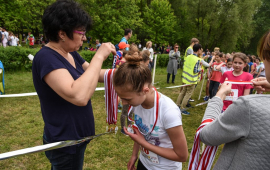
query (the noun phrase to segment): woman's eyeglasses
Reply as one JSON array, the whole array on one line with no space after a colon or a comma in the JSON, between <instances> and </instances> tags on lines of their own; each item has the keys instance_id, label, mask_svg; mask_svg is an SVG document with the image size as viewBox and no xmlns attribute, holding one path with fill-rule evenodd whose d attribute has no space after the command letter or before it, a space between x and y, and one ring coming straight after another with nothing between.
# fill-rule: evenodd
<instances>
[{"instance_id":1,"label":"woman's eyeglasses","mask_svg":"<svg viewBox=\"0 0 270 170\"><path fill-rule=\"evenodd\" d=\"M75 30L72 32L77 33L81 35L83 36L81 37L84 37L86 33L86 31L84 31L84 32Z\"/></svg>"}]
</instances>

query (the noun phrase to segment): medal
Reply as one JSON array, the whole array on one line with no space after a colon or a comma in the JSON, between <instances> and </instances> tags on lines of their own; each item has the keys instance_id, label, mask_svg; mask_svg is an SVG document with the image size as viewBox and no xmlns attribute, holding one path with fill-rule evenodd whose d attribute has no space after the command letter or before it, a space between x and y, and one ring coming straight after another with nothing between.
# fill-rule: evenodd
<instances>
[{"instance_id":1,"label":"medal","mask_svg":"<svg viewBox=\"0 0 270 170\"><path fill-rule=\"evenodd\" d=\"M154 124L151 131L146 134L140 131L140 130L135 123L135 121L131 118L130 114L133 108L133 106L129 106L128 112L128 116L129 122L130 120L133 124L131 129L132 129L132 130L134 134L134 130L132 128L137 128L141 134L143 134L146 140L149 141L151 138L151 134L155 127L157 122L158 116L159 106L159 102L158 93L156 89L154 88L153 88L155 91L154 109Z\"/></svg>"}]
</instances>

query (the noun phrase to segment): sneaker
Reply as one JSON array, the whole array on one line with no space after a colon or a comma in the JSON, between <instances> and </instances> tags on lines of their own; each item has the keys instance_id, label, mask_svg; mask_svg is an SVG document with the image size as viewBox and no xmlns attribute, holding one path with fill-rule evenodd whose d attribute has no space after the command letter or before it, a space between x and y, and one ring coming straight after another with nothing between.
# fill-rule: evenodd
<instances>
[{"instance_id":1,"label":"sneaker","mask_svg":"<svg viewBox=\"0 0 270 170\"><path fill-rule=\"evenodd\" d=\"M194 102L194 99L190 98L189 101L190 102Z\"/></svg>"},{"instance_id":2,"label":"sneaker","mask_svg":"<svg viewBox=\"0 0 270 170\"><path fill-rule=\"evenodd\" d=\"M203 99L205 100L203 101L208 101L209 100L209 96L205 96Z\"/></svg>"},{"instance_id":3,"label":"sneaker","mask_svg":"<svg viewBox=\"0 0 270 170\"><path fill-rule=\"evenodd\" d=\"M182 112L183 115L190 115L190 113L188 111L184 110Z\"/></svg>"},{"instance_id":4,"label":"sneaker","mask_svg":"<svg viewBox=\"0 0 270 170\"><path fill-rule=\"evenodd\" d=\"M187 108L191 108L192 106L189 104L186 105Z\"/></svg>"},{"instance_id":5,"label":"sneaker","mask_svg":"<svg viewBox=\"0 0 270 170\"><path fill-rule=\"evenodd\" d=\"M126 136L128 136L123 129L121 129L121 133Z\"/></svg>"}]
</instances>

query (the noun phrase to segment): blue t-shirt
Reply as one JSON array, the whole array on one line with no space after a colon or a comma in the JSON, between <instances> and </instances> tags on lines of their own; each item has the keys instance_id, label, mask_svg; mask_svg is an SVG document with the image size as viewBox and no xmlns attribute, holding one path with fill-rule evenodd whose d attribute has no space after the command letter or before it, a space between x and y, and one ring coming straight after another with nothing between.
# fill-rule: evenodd
<instances>
[{"instance_id":1,"label":"blue t-shirt","mask_svg":"<svg viewBox=\"0 0 270 170\"><path fill-rule=\"evenodd\" d=\"M34 85L40 100L41 110L44 122L44 131L46 138L49 143L54 142L66 140L77 140L89 136L95 135L95 131L94 118L92 108L91 99L86 106L77 106L67 101L61 97L45 82L43 78L49 73L54 70L59 69L67 69L74 80L78 79L84 72L82 65L85 61L77 52L73 52L69 53L73 56L76 66L76 69L63 57L58 53L50 48L45 46L36 54L33 61L32 70L33 79ZM72 154L76 153L76 145L74 146L66 147L61 149L61 151Z\"/></svg>"},{"instance_id":2,"label":"blue t-shirt","mask_svg":"<svg viewBox=\"0 0 270 170\"><path fill-rule=\"evenodd\" d=\"M251 67L253 64L253 62L250 62L248 63L249 67L249 74L251 71Z\"/></svg>"},{"instance_id":3,"label":"blue t-shirt","mask_svg":"<svg viewBox=\"0 0 270 170\"><path fill-rule=\"evenodd\" d=\"M128 44L128 42L124 36L120 41L119 43L122 42L126 42L124 43ZM130 50L129 49L129 47L126 47L126 51Z\"/></svg>"}]
</instances>

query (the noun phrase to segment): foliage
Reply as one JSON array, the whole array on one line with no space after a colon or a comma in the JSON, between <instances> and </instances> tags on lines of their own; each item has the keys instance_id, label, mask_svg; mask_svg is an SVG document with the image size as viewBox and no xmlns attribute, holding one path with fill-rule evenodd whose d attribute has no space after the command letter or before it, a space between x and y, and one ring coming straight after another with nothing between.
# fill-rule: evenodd
<instances>
[{"instance_id":1,"label":"foliage","mask_svg":"<svg viewBox=\"0 0 270 170\"><path fill-rule=\"evenodd\" d=\"M6 71L22 71L27 70L27 71L31 70L32 66L32 61L29 60L27 56L30 54L35 55L38 51L40 49L35 49L19 47L8 47L6 48L0 48L0 60L2 61ZM157 59L157 67L167 67L168 61L169 59L168 54L158 54ZM88 51L82 50L84 51L78 51L81 56L88 62L92 62L91 61L96 52L94 52L87 50ZM113 60L113 56L111 53L103 63L102 68L106 69L112 67Z\"/></svg>"},{"instance_id":2,"label":"foliage","mask_svg":"<svg viewBox=\"0 0 270 170\"><path fill-rule=\"evenodd\" d=\"M33 0L16 0L10 1L0 0L1 5L0 8L0 25L5 26L8 31L11 31L17 33L21 33L21 34L25 33L24 29L25 29L34 33L37 35L42 31L41 20L44 10L48 5L55 1L56 0L31 1Z\"/></svg>"},{"instance_id":3,"label":"foliage","mask_svg":"<svg viewBox=\"0 0 270 170\"><path fill-rule=\"evenodd\" d=\"M83 5L85 10L89 13L92 18L94 23L93 28L89 33L93 38L101 39L101 42L107 42L109 41L115 44L119 43L119 42L124 35L124 29L128 28L135 29L142 25L142 19L139 17L141 13L137 10L139 9L135 3L135 0L116 0L112 1L108 0L93 0L90 2L87 0L79 0ZM136 35L135 33L130 41L136 42Z\"/></svg>"},{"instance_id":4,"label":"foliage","mask_svg":"<svg viewBox=\"0 0 270 170\"><path fill-rule=\"evenodd\" d=\"M260 39L263 35L267 31L270 29L270 17L269 19L270 13L270 1L268 0L263 0L261 7L259 8L257 12L254 16L253 26L255 27L253 37L250 41L250 42L249 46L245 47L242 47L242 50L250 54L256 54L257 46Z\"/></svg>"},{"instance_id":5,"label":"foliage","mask_svg":"<svg viewBox=\"0 0 270 170\"><path fill-rule=\"evenodd\" d=\"M197 37L205 49L207 48L211 50L216 46L220 47L221 51L230 52L238 49L237 45L240 44L243 46L247 46L252 35L254 29L252 19L253 16L260 5L261 0L245 0L241 1L227 0L222 0L218 1L212 0L197 0L195 1L188 1L187 3L189 7L195 7L193 8L188 8L189 18L191 21L194 17L193 25L196 29Z\"/></svg>"},{"instance_id":6,"label":"foliage","mask_svg":"<svg viewBox=\"0 0 270 170\"><path fill-rule=\"evenodd\" d=\"M4 65L5 71L16 71L31 70L32 66L32 62L29 60L27 56L30 54L34 55L36 54L38 50L37 49L33 49L20 47L9 47L5 48L0 48L0 59Z\"/></svg>"},{"instance_id":7,"label":"foliage","mask_svg":"<svg viewBox=\"0 0 270 170\"><path fill-rule=\"evenodd\" d=\"M96 52L86 51L82 51L78 53L83 57L81 58L84 58L87 62L91 62L91 61ZM113 59L113 55L111 53L105 61L104 61L102 66L104 69L107 68L112 68Z\"/></svg>"},{"instance_id":8,"label":"foliage","mask_svg":"<svg viewBox=\"0 0 270 170\"><path fill-rule=\"evenodd\" d=\"M91 36L93 40L98 38L102 42L110 42L117 44L124 35L124 28L132 28L133 34L129 42L140 43L144 45L146 41L150 40L155 44L161 45L162 44L172 44L177 43L181 46L182 51L188 47L191 38L197 37L204 48L212 51L214 47L218 46L224 52L240 51L254 54L259 39L266 30L270 28L269 21L269 0L193 0L191 1L185 0L98 0L77 0L93 19L93 26L91 30L87 32L87 36ZM44 9L56 0L35 1L27 0L18 0L8 1L0 0L0 25L5 27L9 30L21 34L31 30L36 37L42 32L41 20Z\"/></svg>"},{"instance_id":9,"label":"foliage","mask_svg":"<svg viewBox=\"0 0 270 170\"><path fill-rule=\"evenodd\" d=\"M146 41L151 39L154 43L161 44L175 41L174 37L170 35L175 34L174 26L175 28L176 22L175 18L173 11L171 7L171 5L168 0L153 0L150 5L145 7L144 16L144 23L143 27L144 33L148 35L145 37Z\"/></svg>"}]
</instances>

